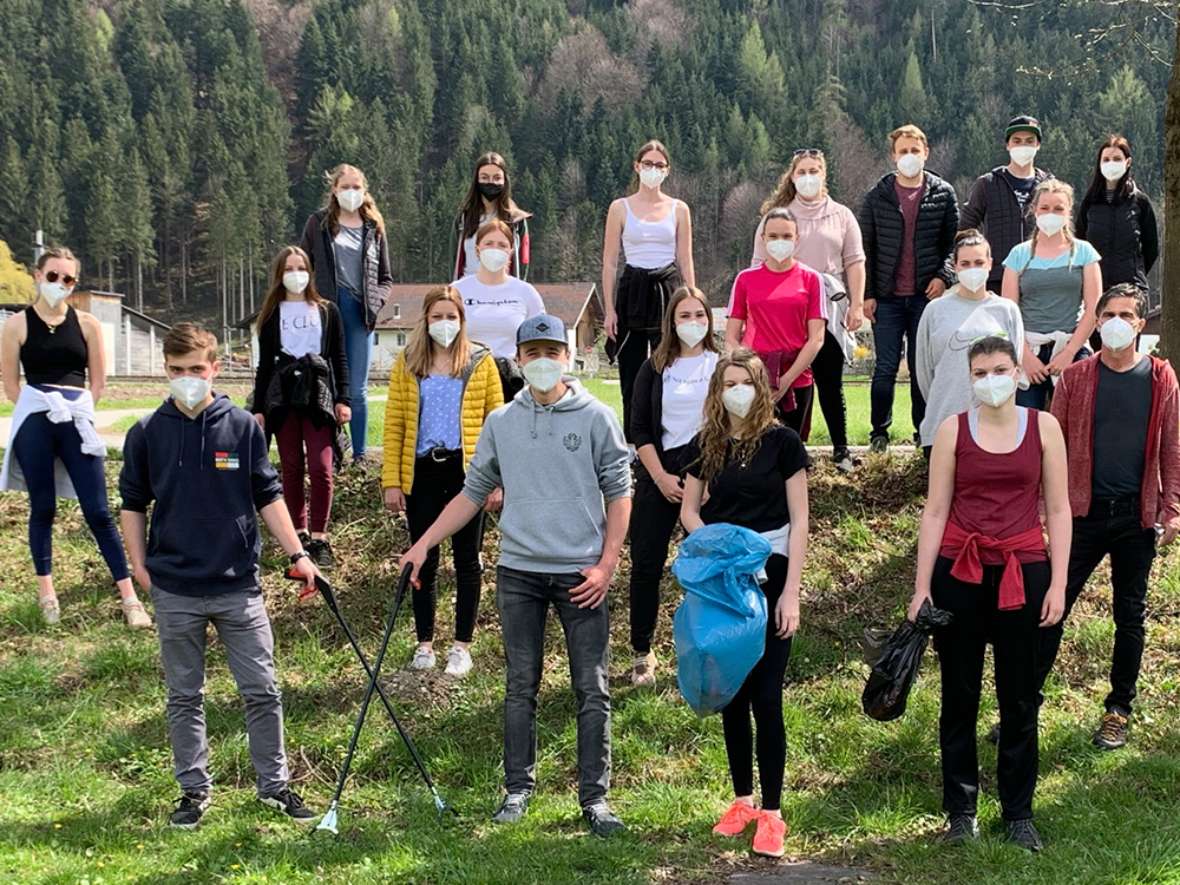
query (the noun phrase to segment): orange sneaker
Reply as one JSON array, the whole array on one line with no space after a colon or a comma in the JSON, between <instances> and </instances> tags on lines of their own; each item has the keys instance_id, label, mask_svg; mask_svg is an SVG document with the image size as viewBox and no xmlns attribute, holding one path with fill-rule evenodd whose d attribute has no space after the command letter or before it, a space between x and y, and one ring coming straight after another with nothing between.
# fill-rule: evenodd
<instances>
[{"instance_id":1,"label":"orange sneaker","mask_svg":"<svg viewBox=\"0 0 1180 885\"><path fill-rule=\"evenodd\" d=\"M754 853L773 858L781 858L784 854L784 839L788 830L786 822L780 817L764 811L757 816L757 827L752 845Z\"/></svg>"},{"instance_id":2,"label":"orange sneaker","mask_svg":"<svg viewBox=\"0 0 1180 885\"><path fill-rule=\"evenodd\" d=\"M739 800L735 800L723 815L713 829L714 833L724 836L739 836L745 829L749 823L759 818L760 811L753 806Z\"/></svg>"}]
</instances>

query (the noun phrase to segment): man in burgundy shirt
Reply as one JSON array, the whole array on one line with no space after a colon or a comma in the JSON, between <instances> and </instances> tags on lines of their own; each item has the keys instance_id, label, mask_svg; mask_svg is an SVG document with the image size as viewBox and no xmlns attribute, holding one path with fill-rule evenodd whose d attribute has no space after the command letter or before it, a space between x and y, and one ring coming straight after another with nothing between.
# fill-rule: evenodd
<instances>
[{"instance_id":1,"label":"man in burgundy shirt","mask_svg":"<svg viewBox=\"0 0 1180 885\"><path fill-rule=\"evenodd\" d=\"M1066 439L1073 535L1066 590L1066 618L1096 566L1109 554L1111 565L1115 641L1105 713L1092 740L1100 748L1113 749L1124 746L1144 645L1144 626L1148 580L1157 545L1171 543L1180 531L1180 388L1169 362L1136 352L1134 343L1145 322L1147 305L1144 293L1132 284L1119 284L1104 293L1095 307L1103 346L1097 355L1066 368L1057 386L1050 410L1060 423ZM1042 631L1038 663L1041 685L1052 668L1061 642L1063 621Z\"/></svg>"},{"instance_id":2,"label":"man in burgundy shirt","mask_svg":"<svg viewBox=\"0 0 1180 885\"><path fill-rule=\"evenodd\" d=\"M958 205L954 189L948 182L924 169L930 152L925 134L917 126L905 125L890 133L892 158L897 170L884 175L865 197L858 218L863 235L866 265L865 317L873 323L876 356L871 389L871 445L875 452L887 451L897 375L904 341L911 380L911 413L915 429L920 426L926 407L914 376L915 348L918 326L926 301L941 296L954 277L949 259L958 227Z\"/></svg>"}]
</instances>

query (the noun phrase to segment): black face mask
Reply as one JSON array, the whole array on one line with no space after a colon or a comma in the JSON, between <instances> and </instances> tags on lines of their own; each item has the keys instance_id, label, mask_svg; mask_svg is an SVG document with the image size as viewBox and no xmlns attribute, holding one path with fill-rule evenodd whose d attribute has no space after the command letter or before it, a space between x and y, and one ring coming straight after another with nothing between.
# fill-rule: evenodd
<instances>
[{"instance_id":1,"label":"black face mask","mask_svg":"<svg viewBox=\"0 0 1180 885\"><path fill-rule=\"evenodd\" d=\"M480 182L477 186L478 190L482 197L490 201L498 200L504 189L504 185L500 183L484 182Z\"/></svg>"}]
</instances>

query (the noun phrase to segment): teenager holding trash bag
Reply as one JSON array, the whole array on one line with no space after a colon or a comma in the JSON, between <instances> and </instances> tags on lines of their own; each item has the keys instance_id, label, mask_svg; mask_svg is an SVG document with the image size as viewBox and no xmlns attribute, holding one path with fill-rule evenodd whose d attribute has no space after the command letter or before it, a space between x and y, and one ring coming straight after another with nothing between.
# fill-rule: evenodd
<instances>
[{"instance_id":1,"label":"teenager holding trash bag","mask_svg":"<svg viewBox=\"0 0 1180 885\"><path fill-rule=\"evenodd\" d=\"M941 669L940 745L943 771L943 805L949 817L948 842L957 843L977 838L976 808L979 789L976 730L986 643L992 642L1001 730L997 764L999 797L1009 840L1032 851L1041 850L1041 841L1031 818L1038 764L1038 630L1056 624L1063 614L1071 529L1064 442L1057 420L1051 415L1014 404L1019 368L1016 349L1009 339L991 336L974 343L968 352L972 388L979 406L944 420L936 434L931 458L928 496L921 523L915 589L907 615L913 621L926 601L953 615L950 624L933 632ZM1049 552L1045 548L1038 509L1043 490L1049 533Z\"/></svg>"},{"instance_id":2,"label":"teenager holding trash bag","mask_svg":"<svg viewBox=\"0 0 1180 885\"><path fill-rule=\"evenodd\" d=\"M506 657L504 757L506 795L491 819L497 823L516 823L525 816L536 781L536 716L544 659L545 619L552 604L563 625L577 707L577 747L581 814L595 835L605 837L625 828L607 804L610 769L610 698L608 680L609 631L606 598L625 537L631 510L630 455L614 412L587 392L576 379L563 373L569 358L565 326L559 318L544 314L525 321L517 332L517 356L528 385L509 404L490 415L481 432L461 490L400 561L399 569L411 568L418 580L429 550L471 522L497 487L505 490L496 592Z\"/></svg>"},{"instance_id":3,"label":"teenager holding trash bag","mask_svg":"<svg viewBox=\"0 0 1180 885\"><path fill-rule=\"evenodd\" d=\"M798 627L801 578L808 537L807 453L797 433L775 420L775 400L765 368L753 350L739 348L721 357L710 383L701 432L691 445L680 520L690 533L707 524L727 523L756 531L771 543L771 554L765 566L766 580L760 585L767 598L767 633L764 653L732 701L722 711L723 728L735 799L714 829L719 835L738 836L752 820L758 822L752 850L765 856L782 857L787 827L779 810L785 770L786 740L782 709L782 693L792 637ZM762 802L761 810L753 803L754 741L750 719L752 712L757 730L757 756Z\"/></svg>"},{"instance_id":4,"label":"teenager holding trash bag","mask_svg":"<svg viewBox=\"0 0 1180 885\"><path fill-rule=\"evenodd\" d=\"M710 309L703 293L696 288L682 287L673 294L665 314L660 344L639 370L631 410L631 434L639 458L630 531L631 557L630 601L631 641L635 657L632 673L633 685L655 684L656 657L650 648L657 624L660 601L659 588L671 540L679 519L688 446L701 428L704 402L718 358Z\"/></svg>"},{"instance_id":5,"label":"teenager holding trash bag","mask_svg":"<svg viewBox=\"0 0 1180 885\"><path fill-rule=\"evenodd\" d=\"M447 505L463 489L465 470L475 452L476 441L488 416L503 404L497 367L489 350L468 340L463 298L454 287L440 286L426 293L420 319L407 348L398 357L391 372L385 421L382 472L385 507L393 513L406 512L411 541L418 541ZM452 551L456 570L455 641L447 656L446 674L462 678L472 669L470 647L479 605L481 583L480 548L482 520L478 515L452 536ZM439 554L437 545L429 550L412 595L418 645L410 666L418 670L434 668L435 585ZM498 508L502 492L489 496L489 510Z\"/></svg>"}]
</instances>

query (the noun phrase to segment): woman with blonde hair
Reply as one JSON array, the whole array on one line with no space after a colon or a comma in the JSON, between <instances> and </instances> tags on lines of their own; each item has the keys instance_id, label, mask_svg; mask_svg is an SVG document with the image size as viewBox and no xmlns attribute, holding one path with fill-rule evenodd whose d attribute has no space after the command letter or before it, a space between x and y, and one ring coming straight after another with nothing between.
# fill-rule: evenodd
<instances>
[{"instance_id":1,"label":"woman with blonde hair","mask_svg":"<svg viewBox=\"0 0 1180 885\"><path fill-rule=\"evenodd\" d=\"M608 353L617 354L624 415L624 432L630 440L630 411L634 385L643 362L660 342L661 326L670 295L681 285L695 286L691 216L687 204L664 193L661 188L671 169L670 152L662 142L652 139L642 146L633 159L634 193L612 201L606 218L602 262L602 285ZM625 263L621 276L616 273L621 246Z\"/></svg>"},{"instance_id":2,"label":"woman with blonde hair","mask_svg":"<svg viewBox=\"0 0 1180 885\"><path fill-rule=\"evenodd\" d=\"M826 157L818 148L803 148L795 151L773 194L761 207L762 218L755 233L751 268L762 265L768 256L763 230L768 212L777 208L787 208L798 222L798 237L794 255L801 263L824 275L827 321L823 344L811 365L816 392L833 447L833 460L841 472L851 472L856 463L848 449L846 407L843 385L844 365L851 361L856 343L856 333L864 321L865 257L860 228L852 210L828 196ZM747 327L744 344L753 339L753 327Z\"/></svg>"},{"instance_id":3,"label":"woman with blonde hair","mask_svg":"<svg viewBox=\"0 0 1180 885\"><path fill-rule=\"evenodd\" d=\"M311 260L318 291L337 304L343 322L352 406L350 433L354 459L359 462L365 456L367 427L367 389L374 330L378 316L388 297L392 281L384 220L370 192L363 171L349 164L341 164L326 174L328 189L324 207L311 215L305 225L300 245Z\"/></svg>"},{"instance_id":4,"label":"woman with blonde hair","mask_svg":"<svg viewBox=\"0 0 1180 885\"><path fill-rule=\"evenodd\" d=\"M1091 355L1086 343L1096 324L1095 307L1102 290L1100 256L1090 243L1075 236L1073 230L1074 190L1068 183L1048 178L1036 187L1030 204L1036 225L1029 240L1014 247L1004 261L1004 271L1001 294L1019 305L1024 325L1025 338L1021 362L1029 387L1016 393L1017 405L1043 410L1048 408L1056 380L1070 363Z\"/></svg>"},{"instance_id":5,"label":"woman with blonde hair","mask_svg":"<svg viewBox=\"0 0 1180 885\"><path fill-rule=\"evenodd\" d=\"M688 447L701 427L705 397L719 357L710 310L705 295L698 289L683 286L674 292L665 314L660 344L643 364L636 379L631 410L631 436L637 450L638 461L630 531L631 560L630 597L631 642L635 658L631 679L634 685L654 685L656 661L651 645L657 623L660 600L659 590L670 542L679 519Z\"/></svg>"},{"instance_id":6,"label":"woman with blonde hair","mask_svg":"<svg viewBox=\"0 0 1180 885\"><path fill-rule=\"evenodd\" d=\"M321 296L311 275L311 262L304 250L294 245L281 249L272 263L270 287L256 319L259 359L252 399L253 412L262 429L276 437L280 457L284 500L305 549L320 569L331 568L335 564L326 533L334 487L333 472L337 427L348 422L351 416L348 370L343 327L338 307ZM306 472L310 479L310 522L304 487Z\"/></svg>"},{"instance_id":7,"label":"woman with blonde hair","mask_svg":"<svg viewBox=\"0 0 1180 885\"><path fill-rule=\"evenodd\" d=\"M796 431L778 423L767 371L753 351L741 347L719 358L705 403L703 427L692 445L681 510L681 522L690 533L709 523L731 523L761 534L772 544L761 588L767 598L767 631L764 654L748 675L740 690L722 712L726 748L735 799L713 830L720 835L737 836L753 821L758 821L752 849L763 856L782 857L787 828L780 811L785 768L786 741L782 705L782 693L792 637L798 627L801 580L809 530L806 451ZM755 746L761 787L762 809L753 804ZM751 727L751 712L757 729L756 744Z\"/></svg>"},{"instance_id":8,"label":"woman with blonde hair","mask_svg":"<svg viewBox=\"0 0 1180 885\"><path fill-rule=\"evenodd\" d=\"M468 339L463 297L453 286L431 288L425 296L420 317L406 350L399 354L391 372L385 419L382 480L385 507L392 512L406 512L411 542L417 542L464 486L465 473L487 415L503 405L499 376L490 350ZM455 641L447 656L446 674L463 678L473 668L470 652L480 595L481 569L479 554L482 518L478 516L451 537L456 579ZM412 597L418 645L410 665L414 669L434 668L435 584L439 554L434 546L420 570ZM489 510L500 506L489 499Z\"/></svg>"}]
</instances>

